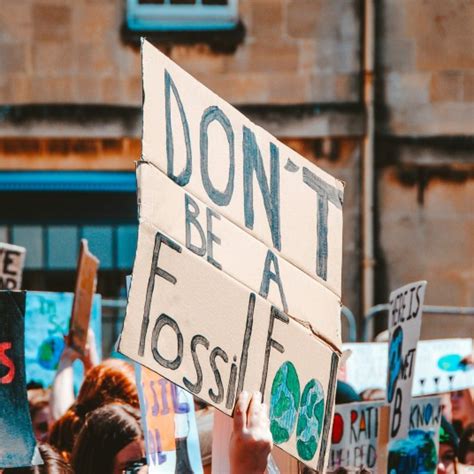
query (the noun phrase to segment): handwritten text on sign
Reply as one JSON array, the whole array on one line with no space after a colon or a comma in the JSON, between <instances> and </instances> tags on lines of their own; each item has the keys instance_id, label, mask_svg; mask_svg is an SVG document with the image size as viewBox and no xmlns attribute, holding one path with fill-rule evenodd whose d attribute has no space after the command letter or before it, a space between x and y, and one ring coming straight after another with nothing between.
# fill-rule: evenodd
<instances>
[{"instance_id":1,"label":"handwritten text on sign","mask_svg":"<svg viewBox=\"0 0 474 474\"><path fill-rule=\"evenodd\" d=\"M143 47L144 108L143 159L152 163L177 184L186 188L189 192L277 252L298 267L330 288L340 297L341 282L342 216L343 184L324 172L251 122L240 113L197 81L145 41Z\"/></svg>"},{"instance_id":2,"label":"handwritten text on sign","mask_svg":"<svg viewBox=\"0 0 474 474\"><path fill-rule=\"evenodd\" d=\"M408 434L409 424L409 412L417 346L421 327L422 309L426 287L426 282L422 281L409 284L392 292L390 296L389 325L389 339L388 370L386 400L390 405L389 440L405 438Z\"/></svg>"},{"instance_id":3,"label":"handwritten text on sign","mask_svg":"<svg viewBox=\"0 0 474 474\"><path fill-rule=\"evenodd\" d=\"M147 284L137 284L137 279L146 277L134 272L123 332L120 341L120 352L155 371L231 416L237 395L243 390L253 391L260 390L269 404L274 442L292 455L319 469L324 466L332 413L338 356L332 349L317 338L307 329L231 278L171 239L142 222L140 229L135 268L147 269Z\"/></svg>"},{"instance_id":4,"label":"handwritten text on sign","mask_svg":"<svg viewBox=\"0 0 474 474\"><path fill-rule=\"evenodd\" d=\"M199 255L216 268L226 273L259 294L281 310L300 319L308 322L337 347L341 343L340 330L340 300L334 293L268 248L262 243L213 210L178 186L164 174L149 163L141 162L137 169L137 177L140 199L140 219L161 230L197 255Z\"/></svg>"}]
</instances>

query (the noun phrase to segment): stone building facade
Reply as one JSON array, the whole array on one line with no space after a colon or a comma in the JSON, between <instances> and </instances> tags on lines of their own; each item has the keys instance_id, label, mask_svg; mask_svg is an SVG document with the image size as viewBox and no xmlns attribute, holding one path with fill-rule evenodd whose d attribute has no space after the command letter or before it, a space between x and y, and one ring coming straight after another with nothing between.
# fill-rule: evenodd
<instances>
[{"instance_id":1,"label":"stone building facade","mask_svg":"<svg viewBox=\"0 0 474 474\"><path fill-rule=\"evenodd\" d=\"M473 151L474 101L474 3L470 0L381 0L376 3L375 68L376 99L375 180L375 302L385 302L390 289L416 279L428 279L427 304L474 306L474 163ZM231 31L196 33L184 31L147 33L147 37L168 56L218 94L309 159L347 183L344 220L343 303L360 316L361 141L365 132L365 116L361 93L363 77L361 67L363 2L359 0L238 0L239 24ZM0 15L0 176L23 171L48 172L131 173L140 154L141 100L141 70L138 34L127 29L125 0L3 0ZM7 212L0 223L2 239L23 242L31 226L45 238L62 226L73 228L71 209L78 210L81 222L75 236L108 234L98 215L99 211L110 217L110 242L114 250L97 247L111 263L105 267L100 290L106 295L116 296L131 259L121 240L128 241L134 224L134 195L130 192L108 193L95 188L101 205L88 193L60 191L61 200L50 189L49 198L34 186L28 191L3 185L0 195L17 212ZM31 263L25 281L33 287L42 289L68 281L71 269L55 268L48 251L48 242L42 242L42 257ZM452 317L429 316L422 332L428 337L459 331ZM45 203L39 218L31 215L31 197ZM462 325L467 319L456 318Z\"/></svg>"}]
</instances>

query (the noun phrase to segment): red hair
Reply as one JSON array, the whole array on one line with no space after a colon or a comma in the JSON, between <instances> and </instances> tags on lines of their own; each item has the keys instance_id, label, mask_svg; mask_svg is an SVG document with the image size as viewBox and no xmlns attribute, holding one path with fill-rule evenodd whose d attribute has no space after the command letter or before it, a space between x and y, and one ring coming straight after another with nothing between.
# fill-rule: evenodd
<instances>
[{"instance_id":1,"label":"red hair","mask_svg":"<svg viewBox=\"0 0 474 474\"><path fill-rule=\"evenodd\" d=\"M113 402L124 403L139 409L138 394L135 381L134 368L130 363L117 359L107 359L87 372L76 401L62 417L54 424L50 434L50 443L60 451L67 460L70 456L76 437L83 425L87 414L100 407Z\"/></svg>"}]
</instances>

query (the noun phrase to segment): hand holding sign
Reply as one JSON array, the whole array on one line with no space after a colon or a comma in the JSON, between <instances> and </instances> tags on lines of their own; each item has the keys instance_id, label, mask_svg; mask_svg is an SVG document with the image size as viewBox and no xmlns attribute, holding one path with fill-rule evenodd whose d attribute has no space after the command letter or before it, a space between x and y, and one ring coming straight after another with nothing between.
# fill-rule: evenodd
<instances>
[{"instance_id":1,"label":"hand holding sign","mask_svg":"<svg viewBox=\"0 0 474 474\"><path fill-rule=\"evenodd\" d=\"M230 443L230 458L231 474L259 474L264 473L267 466L268 458L272 449L273 445L267 406L261 402L262 397L260 392L256 392L252 395L245 391L239 395L235 408L233 422L233 431Z\"/></svg>"}]
</instances>

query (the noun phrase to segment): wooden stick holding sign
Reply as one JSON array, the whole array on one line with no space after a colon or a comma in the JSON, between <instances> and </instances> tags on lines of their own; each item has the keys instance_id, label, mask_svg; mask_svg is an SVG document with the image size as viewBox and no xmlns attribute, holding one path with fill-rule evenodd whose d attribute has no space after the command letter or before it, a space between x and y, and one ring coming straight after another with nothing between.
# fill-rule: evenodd
<instances>
[{"instance_id":1,"label":"wooden stick holding sign","mask_svg":"<svg viewBox=\"0 0 474 474\"><path fill-rule=\"evenodd\" d=\"M11 290L20 290L21 288L23 270L26 253L26 248L6 243L0 243L0 289Z\"/></svg>"},{"instance_id":2,"label":"wooden stick holding sign","mask_svg":"<svg viewBox=\"0 0 474 474\"><path fill-rule=\"evenodd\" d=\"M81 354L84 354L86 343L93 300L96 287L97 273L99 264L99 260L89 251L87 240L82 239L79 254L76 285L75 291L69 331L69 345Z\"/></svg>"},{"instance_id":3,"label":"wooden stick holding sign","mask_svg":"<svg viewBox=\"0 0 474 474\"><path fill-rule=\"evenodd\" d=\"M41 457L38 453L32 427L27 397L24 349L25 310L26 292L0 291L0 468L8 468L28 466L42 464Z\"/></svg>"}]
</instances>

